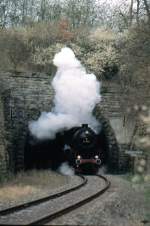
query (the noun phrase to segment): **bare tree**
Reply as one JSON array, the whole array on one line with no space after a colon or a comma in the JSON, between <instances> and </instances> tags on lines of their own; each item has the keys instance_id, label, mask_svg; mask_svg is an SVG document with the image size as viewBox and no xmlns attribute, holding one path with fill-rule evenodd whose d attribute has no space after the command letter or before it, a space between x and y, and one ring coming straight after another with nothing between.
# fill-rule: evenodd
<instances>
[{"instance_id":1,"label":"bare tree","mask_svg":"<svg viewBox=\"0 0 150 226\"><path fill-rule=\"evenodd\" d=\"M147 14L149 25L150 23L150 3L149 5L147 0L143 0L144 1L145 9Z\"/></svg>"},{"instance_id":2,"label":"bare tree","mask_svg":"<svg viewBox=\"0 0 150 226\"><path fill-rule=\"evenodd\" d=\"M133 0L131 0L130 4L129 13L129 25L131 26L132 25L133 15Z\"/></svg>"},{"instance_id":3,"label":"bare tree","mask_svg":"<svg viewBox=\"0 0 150 226\"><path fill-rule=\"evenodd\" d=\"M61 16L62 10L62 8L60 0L55 0L57 1L53 0L50 1L46 0L41 0L40 5L38 12L38 20L41 21L52 21L54 22L59 20Z\"/></svg>"},{"instance_id":4,"label":"bare tree","mask_svg":"<svg viewBox=\"0 0 150 226\"><path fill-rule=\"evenodd\" d=\"M40 21L49 21L54 23L60 21L58 20L67 19L73 29L83 26L91 27L99 25L107 28L108 27L112 29L117 29L121 31L131 26L137 22L138 25L147 17L150 24L150 7L149 0L130 0L130 4L125 0L121 0L115 5L111 4L109 0L103 2L96 0L34 0L0 0L0 28L9 27L23 26L31 22Z\"/></svg>"},{"instance_id":5,"label":"bare tree","mask_svg":"<svg viewBox=\"0 0 150 226\"><path fill-rule=\"evenodd\" d=\"M139 25L139 20L140 20L139 16L140 8L140 0L137 0L137 5L136 18L137 25Z\"/></svg>"},{"instance_id":6,"label":"bare tree","mask_svg":"<svg viewBox=\"0 0 150 226\"><path fill-rule=\"evenodd\" d=\"M66 0L64 6L64 8L65 14L68 20L70 21L72 28L77 28L83 25L85 26L89 26L93 25L96 20L97 16L96 7L96 1L88 0Z\"/></svg>"},{"instance_id":7,"label":"bare tree","mask_svg":"<svg viewBox=\"0 0 150 226\"><path fill-rule=\"evenodd\" d=\"M7 7L7 2L3 0L1 0L0 3L0 27L3 28L6 26L7 11L6 9Z\"/></svg>"}]
</instances>

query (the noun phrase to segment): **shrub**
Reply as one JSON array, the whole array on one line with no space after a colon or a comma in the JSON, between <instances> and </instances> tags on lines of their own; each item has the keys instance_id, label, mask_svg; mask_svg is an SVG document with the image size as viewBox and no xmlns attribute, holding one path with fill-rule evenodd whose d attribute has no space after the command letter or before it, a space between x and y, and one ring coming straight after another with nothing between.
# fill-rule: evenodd
<instances>
[{"instance_id":1,"label":"shrub","mask_svg":"<svg viewBox=\"0 0 150 226\"><path fill-rule=\"evenodd\" d=\"M76 55L89 72L94 72L99 79L109 79L117 73L118 67L118 60L116 51L114 45L114 36L109 35L109 38L106 39L103 37L107 36L107 32L101 33L101 38L97 39L97 35L89 35L89 30L85 27L86 28L81 27L72 31L71 32L70 28L68 21L63 19L54 24L47 22L34 23L31 27L19 28L15 30L8 29L2 32L0 38L0 48L3 52L3 56L0 60L2 63L5 58L5 69L8 70L13 67L15 69L24 65L28 69L36 71L48 71L52 65L52 60L56 52L66 45L72 48Z\"/></svg>"},{"instance_id":2,"label":"shrub","mask_svg":"<svg viewBox=\"0 0 150 226\"><path fill-rule=\"evenodd\" d=\"M124 39L124 47L123 45L120 52L121 68L121 79L129 82L128 86L129 85L138 84L140 79L141 81L145 79L148 80L148 75L150 71L149 63L150 61L150 46L149 42L150 38L150 30L148 25L146 24L142 24L142 25L138 27L132 28L125 34Z\"/></svg>"},{"instance_id":3,"label":"shrub","mask_svg":"<svg viewBox=\"0 0 150 226\"><path fill-rule=\"evenodd\" d=\"M61 50L62 46L63 47L65 46L62 44L57 43L55 44L50 46L46 48L44 48L36 47L34 53L32 54L33 62L38 65L43 65L43 66L47 64L51 64L49 65L53 64L52 60L53 60L54 55Z\"/></svg>"},{"instance_id":4,"label":"shrub","mask_svg":"<svg viewBox=\"0 0 150 226\"><path fill-rule=\"evenodd\" d=\"M102 80L107 79L111 79L118 71L118 56L116 50L110 45L99 44L95 45L97 49L95 51L91 52L90 51L87 55L86 63L90 70L91 71L92 71L96 74L98 78Z\"/></svg>"},{"instance_id":5,"label":"shrub","mask_svg":"<svg viewBox=\"0 0 150 226\"><path fill-rule=\"evenodd\" d=\"M62 19L56 23L44 22L39 22L32 25L34 26L30 27L26 27L25 31L28 41L29 45L33 50L38 47L44 48L48 48L51 45L58 43L58 42L63 43L67 43L73 41L74 37L74 33L72 32L71 32L69 24L67 20Z\"/></svg>"},{"instance_id":6,"label":"shrub","mask_svg":"<svg viewBox=\"0 0 150 226\"><path fill-rule=\"evenodd\" d=\"M118 71L118 56L116 52L114 47L112 45L108 45L104 43L91 41L92 40L88 40L86 43L79 45L79 43L71 43L68 45L74 52L76 56L82 63L82 64L86 67L87 71L95 73L98 79L111 79ZM35 48L35 52L32 54L33 62L36 64L41 65L52 64L52 61L54 56L61 48L65 46L63 43L57 43L45 48L41 48L39 47Z\"/></svg>"},{"instance_id":7,"label":"shrub","mask_svg":"<svg viewBox=\"0 0 150 226\"><path fill-rule=\"evenodd\" d=\"M30 49L29 49L26 41L24 38L23 34L18 32L19 31L11 30L8 30L1 32L0 43L0 49L5 55L9 61L9 62L13 67L14 70L16 70L18 66L19 66L25 62L26 62L29 60L30 56Z\"/></svg>"},{"instance_id":8,"label":"shrub","mask_svg":"<svg viewBox=\"0 0 150 226\"><path fill-rule=\"evenodd\" d=\"M119 41L118 39L116 47L118 49L120 62L120 70L119 77L118 81L122 90L122 96L120 101L122 104L122 108L124 112L128 115L133 115L133 111L126 112L127 108L131 108L136 105L138 106L147 105L148 102L147 99L149 91L150 77L148 76L150 72L150 68L149 64L150 60L150 46L149 42L150 38L150 32L148 24L143 24L138 27L133 27L128 31L126 31L124 35L120 36Z\"/></svg>"},{"instance_id":9,"label":"shrub","mask_svg":"<svg viewBox=\"0 0 150 226\"><path fill-rule=\"evenodd\" d=\"M90 37L90 39L94 40L98 42L106 42L104 43L108 42L109 43L116 40L117 36L118 35L111 30L108 30L99 28L95 30L96 31L91 32Z\"/></svg>"}]
</instances>

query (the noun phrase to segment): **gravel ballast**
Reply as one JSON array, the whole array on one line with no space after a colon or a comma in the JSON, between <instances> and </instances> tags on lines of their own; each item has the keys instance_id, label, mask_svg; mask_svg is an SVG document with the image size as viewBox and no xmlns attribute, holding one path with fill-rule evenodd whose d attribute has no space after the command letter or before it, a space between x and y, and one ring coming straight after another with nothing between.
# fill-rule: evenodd
<instances>
[{"instance_id":1,"label":"gravel ballast","mask_svg":"<svg viewBox=\"0 0 150 226\"><path fill-rule=\"evenodd\" d=\"M71 213L59 218L59 219L50 222L48 225L79 225L108 226L150 226L150 224L147 220L146 216L150 211L150 205L146 204L143 193L144 187L150 185L144 185L134 184L118 176L107 176L111 182L111 186L109 190L97 199L76 210L72 211Z\"/></svg>"}]
</instances>

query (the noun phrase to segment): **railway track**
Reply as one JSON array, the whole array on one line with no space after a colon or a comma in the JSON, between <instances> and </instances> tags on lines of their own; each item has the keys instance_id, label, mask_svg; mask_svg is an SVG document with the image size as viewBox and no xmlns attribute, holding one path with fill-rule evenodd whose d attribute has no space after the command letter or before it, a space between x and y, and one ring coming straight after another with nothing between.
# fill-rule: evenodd
<instances>
[{"instance_id":1,"label":"railway track","mask_svg":"<svg viewBox=\"0 0 150 226\"><path fill-rule=\"evenodd\" d=\"M45 198L11 208L4 210L0 211L0 225L43 225L73 210L82 206L96 198L101 195L110 187L110 183L107 179L107 178L101 175L96 175L96 176L92 176L88 177L80 176L83 180L81 184L77 186L67 190ZM103 184L100 189L95 189L95 186L96 187L92 178L95 178L95 183L99 184L99 180L97 180L97 176ZM87 195L87 194L90 190L90 194Z\"/></svg>"},{"instance_id":2,"label":"railway track","mask_svg":"<svg viewBox=\"0 0 150 226\"><path fill-rule=\"evenodd\" d=\"M44 197L33 201L28 202L15 206L5 209L1 210L0 213L0 217L3 216L10 214L14 212L16 212L27 208L33 206L40 204L49 200L51 200L67 194L78 189L79 189L87 183L87 179L83 176L82 175L78 175L82 180L82 182L78 185L66 190L59 192L55 194Z\"/></svg>"}]
</instances>

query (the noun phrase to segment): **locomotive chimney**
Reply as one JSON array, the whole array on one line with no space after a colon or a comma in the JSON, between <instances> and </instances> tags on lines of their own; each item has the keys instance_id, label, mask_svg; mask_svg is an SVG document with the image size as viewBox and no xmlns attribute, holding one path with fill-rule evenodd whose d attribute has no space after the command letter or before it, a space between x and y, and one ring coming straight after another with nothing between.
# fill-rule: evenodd
<instances>
[{"instance_id":1,"label":"locomotive chimney","mask_svg":"<svg viewBox=\"0 0 150 226\"><path fill-rule=\"evenodd\" d=\"M88 129L86 128L88 128L88 124L82 124L82 128Z\"/></svg>"}]
</instances>

